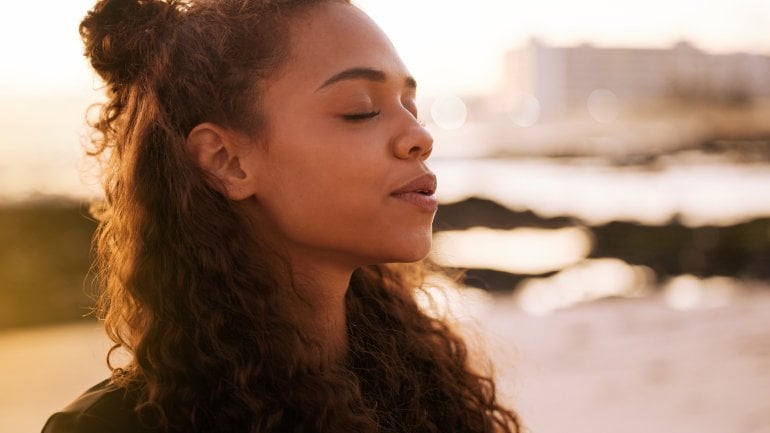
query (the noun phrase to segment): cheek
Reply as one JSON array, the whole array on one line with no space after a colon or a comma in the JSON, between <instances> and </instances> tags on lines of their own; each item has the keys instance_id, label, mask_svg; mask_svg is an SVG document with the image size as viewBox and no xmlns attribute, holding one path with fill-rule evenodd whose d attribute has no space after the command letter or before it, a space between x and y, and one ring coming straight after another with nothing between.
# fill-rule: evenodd
<instances>
[{"instance_id":1,"label":"cheek","mask_svg":"<svg viewBox=\"0 0 770 433\"><path fill-rule=\"evenodd\" d=\"M354 164L335 164L335 161L320 157L308 156L278 163L291 169L272 170L265 182L268 186L259 197L264 209L281 230L292 237L307 237L327 227L336 231L348 225L359 225L366 220L368 213L374 211L381 194L375 189L379 187L376 175L365 170L358 170Z\"/></svg>"},{"instance_id":2,"label":"cheek","mask_svg":"<svg viewBox=\"0 0 770 433\"><path fill-rule=\"evenodd\" d=\"M271 186L266 192L277 217L303 225L322 220L328 224L335 224L334 217L341 218L340 223L363 215L368 207L376 206L386 195L386 177L389 171L388 161L376 144L355 142L322 130L319 135L330 138L318 141L318 137L292 136L278 145L284 144L282 152L276 157L265 179Z\"/></svg>"},{"instance_id":3,"label":"cheek","mask_svg":"<svg viewBox=\"0 0 770 433\"><path fill-rule=\"evenodd\" d=\"M340 171L326 171L313 176L313 172L306 171L286 179L276 190L276 194L272 196L267 204L277 223L290 237L308 240L322 236L340 236L373 222L382 211L384 202L372 178L352 176Z\"/></svg>"},{"instance_id":4,"label":"cheek","mask_svg":"<svg viewBox=\"0 0 770 433\"><path fill-rule=\"evenodd\" d=\"M385 262L410 262L424 258L430 249L432 216L412 209L390 198L378 177L370 171L361 176L339 170L333 173L327 170L324 174L312 177L308 171L302 176L289 176L265 202L265 207L280 236L291 245L344 255L356 261L358 265Z\"/></svg>"},{"instance_id":5,"label":"cheek","mask_svg":"<svg viewBox=\"0 0 770 433\"><path fill-rule=\"evenodd\" d=\"M281 140L271 144L276 151L262 178L263 186L258 196L263 212L271 224L270 230L289 246L338 254L362 264L397 261L415 261L424 257L430 248L432 215L427 215L395 201L389 196L389 189L395 184L394 173L404 171L388 152L387 140L379 140L375 137L350 137L316 129L317 136L299 135L298 128L289 136L286 130ZM325 136L323 142L316 141Z\"/></svg>"}]
</instances>

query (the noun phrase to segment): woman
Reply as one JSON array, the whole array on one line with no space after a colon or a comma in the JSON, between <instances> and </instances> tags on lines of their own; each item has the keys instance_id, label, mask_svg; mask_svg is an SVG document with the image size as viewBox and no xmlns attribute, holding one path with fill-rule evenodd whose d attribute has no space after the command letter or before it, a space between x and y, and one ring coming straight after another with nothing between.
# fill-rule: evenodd
<instances>
[{"instance_id":1,"label":"woman","mask_svg":"<svg viewBox=\"0 0 770 433\"><path fill-rule=\"evenodd\" d=\"M103 157L106 198L98 213L100 224L96 242L103 293L100 304L110 338L133 357L128 365L114 369L111 379L97 385L47 422L44 432L517 432L516 416L498 403L493 382L469 368L465 344L442 323L423 314L414 301L413 290L421 284L421 269L418 263L430 249L436 182L425 163L432 150L432 138L417 119L414 82L383 32L360 10L341 0L203 0L197 1L101 0L79 27L92 65L108 85L109 99L95 124L94 154Z\"/></svg>"}]
</instances>

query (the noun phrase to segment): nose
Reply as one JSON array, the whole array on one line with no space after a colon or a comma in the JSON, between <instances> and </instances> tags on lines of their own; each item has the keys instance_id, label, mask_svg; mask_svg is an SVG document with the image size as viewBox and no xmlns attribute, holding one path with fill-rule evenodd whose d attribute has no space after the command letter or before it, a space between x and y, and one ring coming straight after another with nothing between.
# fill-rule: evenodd
<instances>
[{"instance_id":1,"label":"nose","mask_svg":"<svg viewBox=\"0 0 770 433\"><path fill-rule=\"evenodd\" d=\"M406 159L415 158L423 160L428 158L432 152L433 142L433 137L423 126L419 121L409 114L408 120L406 120L401 132L395 139L394 150L395 155L400 159Z\"/></svg>"}]
</instances>

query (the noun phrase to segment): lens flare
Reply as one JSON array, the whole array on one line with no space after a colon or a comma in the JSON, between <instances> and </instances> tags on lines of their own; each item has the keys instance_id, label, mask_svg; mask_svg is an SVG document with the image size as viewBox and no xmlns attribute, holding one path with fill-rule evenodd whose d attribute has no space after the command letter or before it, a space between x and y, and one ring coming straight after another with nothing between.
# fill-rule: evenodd
<instances>
[{"instance_id":1,"label":"lens flare","mask_svg":"<svg viewBox=\"0 0 770 433\"><path fill-rule=\"evenodd\" d=\"M618 116L620 108L620 101L616 94L610 90L606 89L597 89L592 91L587 100L587 107L590 114L597 122L606 124L614 122Z\"/></svg>"},{"instance_id":2,"label":"lens flare","mask_svg":"<svg viewBox=\"0 0 770 433\"><path fill-rule=\"evenodd\" d=\"M462 99L456 96L444 96L435 100L431 106L431 116L434 122L440 127L447 130L452 130L461 128L466 122L468 113L466 105Z\"/></svg>"}]
</instances>

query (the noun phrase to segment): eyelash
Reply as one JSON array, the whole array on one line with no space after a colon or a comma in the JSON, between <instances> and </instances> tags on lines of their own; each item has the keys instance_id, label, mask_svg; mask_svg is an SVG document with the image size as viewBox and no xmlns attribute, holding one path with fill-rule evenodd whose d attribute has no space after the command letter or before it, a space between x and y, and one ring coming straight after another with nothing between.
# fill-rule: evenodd
<instances>
[{"instance_id":1,"label":"eyelash","mask_svg":"<svg viewBox=\"0 0 770 433\"><path fill-rule=\"evenodd\" d=\"M370 119L375 117L380 114L379 110L376 111L343 115L342 117L345 121L358 122ZM427 125L425 121L419 117L415 116L416 121L417 120L421 127L425 128Z\"/></svg>"},{"instance_id":2,"label":"eyelash","mask_svg":"<svg viewBox=\"0 0 770 433\"><path fill-rule=\"evenodd\" d=\"M367 120L375 117L380 114L379 110L375 111L369 112L343 115L342 118L348 121L354 121L352 122Z\"/></svg>"}]
</instances>

